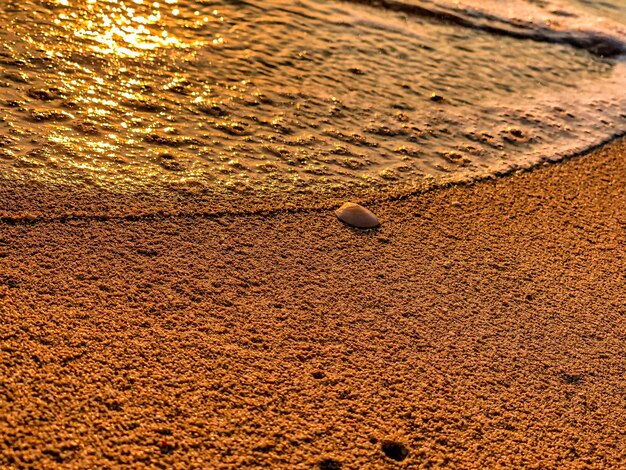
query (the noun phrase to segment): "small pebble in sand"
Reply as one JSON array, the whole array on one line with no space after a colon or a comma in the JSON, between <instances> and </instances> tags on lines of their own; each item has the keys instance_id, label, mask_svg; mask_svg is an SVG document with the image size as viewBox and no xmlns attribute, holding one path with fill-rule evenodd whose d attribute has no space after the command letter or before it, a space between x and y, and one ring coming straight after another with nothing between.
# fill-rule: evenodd
<instances>
[{"instance_id":1,"label":"small pebble in sand","mask_svg":"<svg viewBox=\"0 0 626 470\"><path fill-rule=\"evenodd\" d=\"M436 93L432 93L430 97L430 100L434 102L440 102L444 100L444 97Z\"/></svg>"},{"instance_id":2,"label":"small pebble in sand","mask_svg":"<svg viewBox=\"0 0 626 470\"><path fill-rule=\"evenodd\" d=\"M460 207L463 205L458 201L454 201L450 204L454 207Z\"/></svg>"},{"instance_id":3,"label":"small pebble in sand","mask_svg":"<svg viewBox=\"0 0 626 470\"><path fill-rule=\"evenodd\" d=\"M380 224L378 218L369 210L358 204L347 202L334 212L338 219L347 224L359 228L372 228L376 227Z\"/></svg>"}]
</instances>

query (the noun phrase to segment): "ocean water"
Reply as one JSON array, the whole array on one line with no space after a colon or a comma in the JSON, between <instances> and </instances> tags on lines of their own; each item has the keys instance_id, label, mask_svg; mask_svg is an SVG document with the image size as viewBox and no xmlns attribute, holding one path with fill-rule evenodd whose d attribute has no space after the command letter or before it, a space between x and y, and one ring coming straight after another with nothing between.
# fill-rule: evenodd
<instances>
[{"instance_id":1,"label":"ocean water","mask_svg":"<svg viewBox=\"0 0 626 470\"><path fill-rule=\"evenodd\" d=\"M283 199L296 195L344 194L356 197L402 191L450 181L464 181L553 161L594 146L626 131L626 0L379 0L325 1L249 0L4 0L0 15L0 173L3 178L71 185L78 189L164 188L169 191L197 188L217 194Z\"/></svg>"}]
</instances>

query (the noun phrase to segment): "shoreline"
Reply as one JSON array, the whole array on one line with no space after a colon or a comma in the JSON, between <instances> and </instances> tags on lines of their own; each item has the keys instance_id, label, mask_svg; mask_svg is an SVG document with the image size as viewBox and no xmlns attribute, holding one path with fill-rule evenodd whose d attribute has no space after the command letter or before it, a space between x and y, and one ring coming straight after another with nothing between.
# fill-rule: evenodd
<instances>
[{"instance_id":1,"label":"shoreline","mask_svg":"<svg viewBox=\"0 0 626 470\"><path fill-rule=\"evenodd\" d=\"M461 467L620 467L626 454L621 432L626 424L623 372L626 368L626 278L626 141L619 139L584 156L495 179L434 189L417 195L367 205L383 222L379 230L361 232L341 225L331 210L246 215L50 221L44 223L0 224L0 383L0 465L78 468L135 465L193 468L321 468L410 468L447 465Z\"/></svg>"},{"instance_id":2,"label":"shoreline","mask_svg":"<svg viewBox=\"0 0 626 470\"><path fill-rule=\"evenodd\" d=\"M152 183L145 186L132 186L126 190L116 192L101 186L74 186L35 180L27 182L0 177L0 198L9 208L0 208L0 223L10 224L61 223L71 220L160 220L173 217L182 218L235 216L239 217L258 216L268 216L284 213L301 213L334 210L347 200L364 204L378 204L419 197L430 192L475 185L495 179L507 178L523 173L535 171L546 166L556 165L580 158L609 146L626 141L626 136L622 131L585 150L563 155L559 155L526 165L479 174L469 175L452 173L449 179L425 178L416 182L377 187L369 190L352 183L340 188L322 188L319 192L289 193L277 193L270 196L262 190L254 190L250 192L220 192L207 188L174 188Z\"/></svg>"}]
</instances>

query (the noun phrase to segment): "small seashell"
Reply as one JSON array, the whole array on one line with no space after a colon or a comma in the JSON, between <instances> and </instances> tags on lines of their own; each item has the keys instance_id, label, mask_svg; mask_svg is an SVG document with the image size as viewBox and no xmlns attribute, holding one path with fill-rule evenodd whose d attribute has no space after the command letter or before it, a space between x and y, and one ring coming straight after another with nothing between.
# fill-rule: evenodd
<instances>
[{"instance_id":1,"label":"small seashell","mask_svg":"<svg viewBox=\"0 0 626 470\"><path fill-rule=\"evenodd\" d=\"M376 227L380 224L378 218L369 210L358 204L347 202L334 212L338 219L347 224L359 228L372 228Z\"/></svg>"}]
</instances>

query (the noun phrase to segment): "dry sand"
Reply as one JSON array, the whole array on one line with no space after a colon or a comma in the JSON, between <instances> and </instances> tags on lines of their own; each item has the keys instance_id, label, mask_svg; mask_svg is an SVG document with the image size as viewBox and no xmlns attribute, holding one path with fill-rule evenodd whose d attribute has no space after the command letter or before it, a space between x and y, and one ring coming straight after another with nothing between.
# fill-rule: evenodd
<instances>
[{"instance_id":1,"label":"dry sand","mask_svg":"<svg viewBox=\"0 0 626 470\"><path fill-rule=\"evenodd\" d=\"M331 210L262 215L115 220L42 221L0 225L0 468L245 468L411 468L447 466L461 468L616 468L626 466L626 278L626 145L622 140L587 156L530 172L463 187L445 188L403 200L370 205L383 224L379 230L362 232L340 224Z\"/></svg>"}]
</instances>

